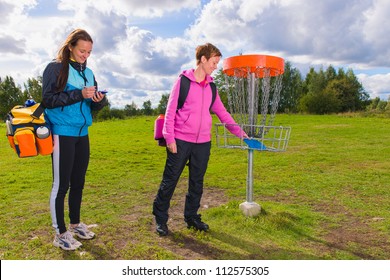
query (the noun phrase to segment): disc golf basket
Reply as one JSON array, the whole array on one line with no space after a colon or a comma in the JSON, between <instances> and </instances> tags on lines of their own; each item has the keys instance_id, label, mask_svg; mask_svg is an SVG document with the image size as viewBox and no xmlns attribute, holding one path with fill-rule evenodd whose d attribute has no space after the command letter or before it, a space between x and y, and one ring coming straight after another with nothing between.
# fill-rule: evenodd
<instances>
[{"instance_id":1,"label":"disc golf basket","mask_svg":"<svg viewBox=\"0 0 390 280\"><path fill-rule=\"evenodd\" d=\"M228 96L228 101L230 112L237 124L231 124L219 123L215 124L216 130L216 138L217 146L223 148L227 148L248 149L248 155L247 183L246 192L246 202L240 204L240 208L246 216L254 216L260 213L261 208L257 203L253 202L253 161L254 151L264 151L279 152L287 150L291 127L273 126L273 124L278 107L282 85L282 75L284 71L284 60L278 57L265 55L240 55L227 58L224 60L223 69L225 76L225 82L224 86ZM234 126L239 126L250 137L246 139L240 139L228 131Z\"/></svg>"}]
</instances>

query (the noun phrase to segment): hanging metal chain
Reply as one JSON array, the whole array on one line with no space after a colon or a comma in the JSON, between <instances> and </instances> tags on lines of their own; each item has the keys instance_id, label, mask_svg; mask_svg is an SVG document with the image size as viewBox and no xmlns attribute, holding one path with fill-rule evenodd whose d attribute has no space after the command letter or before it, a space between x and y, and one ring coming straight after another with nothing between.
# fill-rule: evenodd
<instances>
[{"instance_id":1,"label":"hanging metal chain","mask_svg":"<svg viewBox=\"0 0 390 280\"><path fill-rule=\"evenodd\" d=\"M262 126L272 126L274 121L280 99L280 94L282 86L282 74L271 78L271 69L263 67L259 67L251 72L249 68L240 68L234 69L234 75L230 77L226 75L225 78L226 87L228 90L228 103L230 112L237 123L246 125L245 132L251 136L260 136L264 135L269 131L264 131Z\"/></svg>"},{"instance_id":2,"label":"hanging metal chain","mask_svg":"<svg viewBox=\"0 0 390 280\"><path fill-rule=\"evenodd\" d=\"M282 87L282 75L280 75L275 77L274 76L273 97L271 103L271 112L268 124L270 126L272 125L276 115L278 107L278 104L280 100L280 95Z\"/></svg>"},{"instance_id":3,"label":"hanging metal chain","mask_svg":"<svg viewBox=\"0 0 390 280\"><path fill-rule=\"evenodd\" d=\"M270 90L271 86L270 81L271 83L270 74L270 70L264 67L263 72L263 77L261 80L261 93L262 97L261 108L261 120L260 124L263 125L267 125L267 117L269 105Z\"/></svg>"}]
</instances>

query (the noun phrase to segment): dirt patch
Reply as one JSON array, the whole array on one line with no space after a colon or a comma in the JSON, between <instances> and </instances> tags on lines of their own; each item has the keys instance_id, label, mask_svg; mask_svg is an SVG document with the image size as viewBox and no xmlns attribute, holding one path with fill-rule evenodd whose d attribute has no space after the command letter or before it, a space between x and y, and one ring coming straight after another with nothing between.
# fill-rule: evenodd
<instances>
[{"instance_id":1,"label":"dirt patch","mask_svg":"<svg viewBox=\"0 0 390 280\"><path fill-rule=\"evenodd\" d=\"M387 236L377 230L374 229L371 224L381 220L375 217L364 219L347 210L342 206L335 203L331 205L316 205L315 210L329 215L336 216L340 220L338 224L332 226L326 223L326 222L322 224L322 228L327 229L321 238L325 241L324 243L330 254L334 256L337 251L346 251L362 259L376 259L380 258L386 259L390 259L390 243ZM379 252L384 252L384 254L380 254Z\"/></svg>"},{"instance_id":2,"label":"dirt patch","mask_svg":"<svg viewBox=\"0 0 390 280\"><path fill-rule=\"evenodd\" d=\"M319 252L318 255L325 255L329 258L334 259L339 259L342 252L351 254L361 259L390 259L390 241L388 236L372 227L372 223L384 220L379 217L366 218L365 219L338 203L336 198L331 204L319 203L315 203L312 201L306 201L299 196L292 193L287 196L261 198L264 200L269 200L292 204L303 204L310 205L314 211L322 213L326 216L333 218L337 218L337 224L324 221L321 225L323 232L316 237L308 237L309 242L305 246L310 247Z\"/></svg>"}]
</instances>

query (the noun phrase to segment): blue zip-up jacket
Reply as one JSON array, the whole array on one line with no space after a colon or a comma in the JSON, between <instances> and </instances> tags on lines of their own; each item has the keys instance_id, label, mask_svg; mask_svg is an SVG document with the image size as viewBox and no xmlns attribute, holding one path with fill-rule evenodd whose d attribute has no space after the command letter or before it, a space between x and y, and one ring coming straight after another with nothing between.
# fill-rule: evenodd
<instances>
[{"instance_id":1,"label":"blue zip-up jacket","mask_svg":"<svg viewBox=\"0 0 390 280\"><path fill-rule=\"evenodd\" d=\"M81 92L84 87L97 86L94 75L91 69L87 68L85 64L80 64L72 61L69 65L69 74L67 83L63 91L57 91L57 80L62 64L56 61L52 61L47 66L43 73L42 90L42 103L45 108L45 116L46 120L50 125L53 134L67 136L84 136L88 134L88 128L92 123L92 115L91 110L98 110L104 107L107 103L106 97L99 103L92 102L92 99L84 99Z\"/></svg>"}]
</instances>

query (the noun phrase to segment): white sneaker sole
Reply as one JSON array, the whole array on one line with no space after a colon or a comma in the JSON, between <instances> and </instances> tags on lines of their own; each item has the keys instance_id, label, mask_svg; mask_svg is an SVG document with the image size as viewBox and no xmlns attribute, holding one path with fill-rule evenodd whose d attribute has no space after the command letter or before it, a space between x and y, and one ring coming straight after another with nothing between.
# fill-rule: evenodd
<instances>
[{"instance_id":1,"label":"white sneaker sole","mask_svg":"<svg viewBox=\"0 0 390 280\"><path fill-rule=\"evenodd\" d=\"M56 247L60 248L67 251L72 251L77 249L79 247L76 247L72 245L70 246L72 247L66 247L59 243L55 241L53 241L53 245Z\"/></svg>"},{"instance_id":2,"label":"white sneaker sole","mask_svg":"<svg viewBox=\"0 0 390 280\"><path fill-rule=\"evenodd\" d=\"M78 233L79 232L71 231L73 235L74 235L81 239L85 240L89 240L94 238L95 236L95 235L93 232L92 234L90 233L86 236L83 235Z\"/></svg>"}]
</instances>

